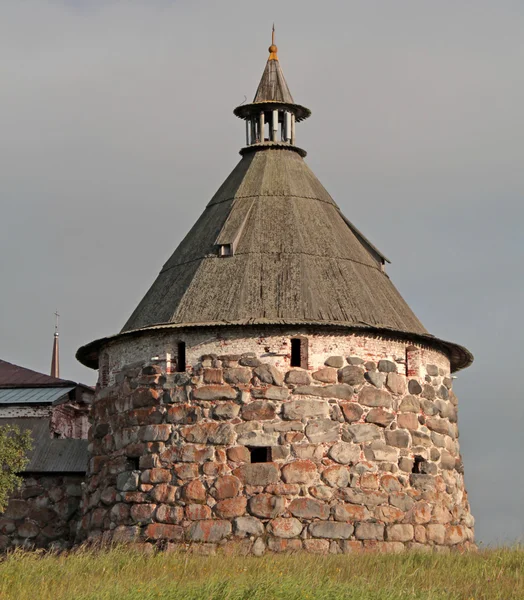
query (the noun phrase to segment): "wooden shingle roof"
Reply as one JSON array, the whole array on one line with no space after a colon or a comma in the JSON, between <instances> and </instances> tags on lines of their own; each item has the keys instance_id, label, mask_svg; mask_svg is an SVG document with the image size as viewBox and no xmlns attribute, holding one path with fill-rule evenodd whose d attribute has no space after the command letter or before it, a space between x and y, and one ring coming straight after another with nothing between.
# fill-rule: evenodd
<instances>
[{"instance_id":1,"label":"wooden shingle roof","mask_svg":"<svg viewBox=\"0 0 524 600\"><path fill-rule=\"evenodd\" d=\"M311 111L307 108L299 104L295 104L282 70L277 53L277 48L273 43L269 49L270 54L254 97L252 103L243 104L235 108L234 113L237 117L244 119L257 118L261 112L271 111L281 109L287 110L294 114L297 122L303 121L311 115Z\"/></svg>"},{"instance_id":2,"label":"wooden shingle roof","mask_svg":"<svg viewBox=\"0 0 524 600\"><path fill-rule=\"evenodd\" d=\"M151 287L125 324L119 335L134 335L150 329L189 327L271 325L309 325L358 329L400 336L425 343L438 344L449 353L454 371L466 366L473 360L469 351L455 344L439 340L430 335L398 292L383 268L387 260L342 213L334 201L304 161L301 149L281 143L266 142L248 146L241 151L242 158L211 200L198 220L168 260ZM249 119L277 105L291 111L298 121L311 115L309 110L294 103L277 58L276 47L271 45L269 58L253 103L237 107L234 112L239 117ZM97 368L99 348L115 337L95 341L79 349L76 357L87 366Z\"/></svg>"},{"instance_id":3,"label":"wooden shingle roof","mask_svg":"<svg viewBox=\"0 0 524 600\"><path fill-rule=\"evenodd\" d=\"M263 74L254 98L253 103L264 102L281 102L290 104L294 104L294 101L283 73L282 69L278 60L274 59L269 59L266 64Z\"/></svg>"},{"instance_id":4,"label":"wooden shingle roof","mask_svg":"<svg viewBox=\"0 0 524 600\"><path fill-rule=\"evenodd\" d=\"M279 322L293 321L356 324L416 333L428 333L383 271L381 255L359 239L333 200L300 156L291 149L270 149L245 155L210 202L197 222L164 266L155 282L123 328L123 332L163 323L182 324L201 323L226 324L232 322ZM219 245L234 245L233 256L219 257Z\"/></svg>"}]
</instances>

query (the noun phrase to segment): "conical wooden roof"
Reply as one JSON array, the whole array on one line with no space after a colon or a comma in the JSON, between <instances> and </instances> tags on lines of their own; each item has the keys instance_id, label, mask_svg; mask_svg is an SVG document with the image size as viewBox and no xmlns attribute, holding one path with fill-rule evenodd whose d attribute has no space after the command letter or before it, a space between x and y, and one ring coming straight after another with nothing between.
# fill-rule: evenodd
<instances>
[{"instance_id":1,"label":"conical wooden roof","mask_svg":"<svg viewBox=\"0 0 524 600\"><path fill-rule=\"evenodd\" d=\"M161 324L188 324L271 323L304 322L362 325L422 334L428 333L382 270L383 258L343 216L338 207L298 153L292 150L271 148L246 154L216 193L197 222L164 266L157 279L125 325L122 332ZM233 256L219 257L220 246L233 246Z\"/></svg>"},{"instance_id":2,"label":"conical wooden roof","mask_svg":"<svg viewBox=\"0 0 524 600\"><path fill-rule=\"evenodd\" d=\"M295 103L290 92L278 59L270 58L267 62L253 101L254 103L263 102L281 102L291 104Z\"/></svg>"},{"instance_id":3,"label":"conical wooden roof","mask_svg":"<svg viewBox=\"0 0 524 600\"><path fill-rule=\"evenodd\" d=\"M241 151L242 158L211 200L198 220L174 252L117 337L137 334L150 329L189 327L271 325L310 325L365 330L409 339L442 347L449 353L453 370L469 365L473 357L465 348L430 335L400 295L384 270L386 259L341 212L337 205L303 160L304 151L287 143L264 142L248 146ZM241 118L252 118L274 103L292 112L298 121L309 116L310 110L294 103L277 58L277 48L272 44L269 58L253 103L236 108L234 113ZM76 357L86 365L97 368L99 348L116 336L95 341L79 349Z\"/></svg>"}]
</instances>

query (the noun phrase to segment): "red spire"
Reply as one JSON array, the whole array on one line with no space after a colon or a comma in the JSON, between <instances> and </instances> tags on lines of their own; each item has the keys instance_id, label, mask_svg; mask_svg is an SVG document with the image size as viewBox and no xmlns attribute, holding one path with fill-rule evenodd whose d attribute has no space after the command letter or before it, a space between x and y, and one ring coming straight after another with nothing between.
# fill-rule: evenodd
<instances>
[{"instance_id":1,"label":"red spire","mask_svg":"<svg viewBox=\"0 0 524 600\"><path fill-rule=\"evenodd\" d=\"M58 320L59 316L58 312L55 312L55 317L56 317L54 338L52 355L51 370L50 375L53 377L59 378L59 345Z\"/></svg>"}]
</instances>

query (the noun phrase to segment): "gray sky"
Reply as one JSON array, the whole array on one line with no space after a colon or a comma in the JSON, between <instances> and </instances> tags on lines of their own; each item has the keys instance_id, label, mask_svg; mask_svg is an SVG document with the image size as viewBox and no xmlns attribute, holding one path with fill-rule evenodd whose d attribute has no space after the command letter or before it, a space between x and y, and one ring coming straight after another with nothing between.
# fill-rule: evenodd
<instances>
[{"instance_id":1,"label":"gray sky","mask_svg":"<svg viewBox=\"0 0 524 600\"><path fill-rule=\"evenodd\" d=\"M490 544L524 539L523 425L522 358L524 162L524 3L520 0L420 0L332 1L290 0L261 4L250 0L192 1L82 1L4 0L0 5L0 190L0 272L1 276L0 357L43 372L49 371L55 308L61 312L61 376L93 384L96 376L73 359L78 345L119 331L167 259L236 163L244 137L244 124L232 115L232 109L254 94L266 60L272 21L276 22L280 60L294 99L312 109L313 117L297 128L297 143L309 152L306 160L345 213L393 262L387 272L430 332L468 346L477 359L456 381L466 478L479 541Z\"/></svg>"}]
</instances>

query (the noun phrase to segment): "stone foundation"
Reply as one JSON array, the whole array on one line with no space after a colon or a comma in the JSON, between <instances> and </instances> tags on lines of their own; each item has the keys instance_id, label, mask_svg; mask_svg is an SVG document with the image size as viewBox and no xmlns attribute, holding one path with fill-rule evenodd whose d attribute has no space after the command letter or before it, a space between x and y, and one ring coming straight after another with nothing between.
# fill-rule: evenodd
<instances>
[{"instance_id":1,"label":"stone foundation","mask_svg":"<svg viewBox=\"0 0 524 600\"><path fill-rule=\"evenodd\" d=\"M362 549L400 551L406 548L465 549L473 546L473 521L466 495L458 443L457 400L453 392L448 357L437 349L419 346L401 340L355 334L273 330L248 333L244 327L242 335L214 331L147 334L137 339L120 340L105 347L100 358L105 387L99 387L92 413L89 468L83 503L82 535L93 541L139 541L209 552L234 546L258 555L268 551L351 552ZM290 338L299 335L308 343L307 368L290 367ZM181 339L187 344L187 365L177 365L176 347Z\"/></svg>"},{"instance_id":2,"label":"stone foundation","mask_svg":"<svg viewBox=\"0 0 524 600\"><path fill-rule=\"evenodd\" d=\"M13 494L5 512L0 514L0 552L18 547L31 548L64 549L72 546L76 536L80 518L81 485L84 480L84 475L35 475L25 475L22 487Z\"/></svg>"}]
</instances>

